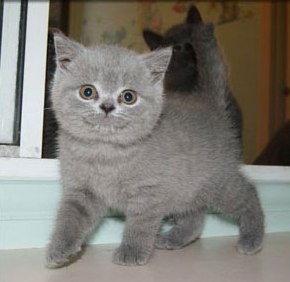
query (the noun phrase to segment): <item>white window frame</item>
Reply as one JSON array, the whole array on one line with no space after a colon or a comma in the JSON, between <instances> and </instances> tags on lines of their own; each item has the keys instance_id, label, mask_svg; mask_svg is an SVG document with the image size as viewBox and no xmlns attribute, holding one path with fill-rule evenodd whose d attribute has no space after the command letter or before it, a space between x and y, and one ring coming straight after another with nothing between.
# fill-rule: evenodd
<instances>
[{"instance_id":1,"label":"white window frame","mask_svg":"<svg viewBox=\"0 0 290 282\"><path fill-rule=\"evenodd\" d=\"M3 23L2 28L1 49L0 72L0 119L0 143L13 144L14 138L14 123L15 109L17 69L18 57L14 54L18 54L18 43L20 28L21 2L4 0L3 5Z\"/></svg>"},{"instance_id":2,"label":"white window frame","mask_svg":"<svg viewBox=\"0 0 290 282\"><path fill-rule=\"evenodd\" d=\"M24 72L23 81L22 97L21 118L20 146L0 146L0 152L1 156L8 157L33 158L41 158L42 150L42 137L43 125L44 103L45 87L46 65L47 41L49 6L49 0L37 1L29 0L27 8L27 18L26 27ZM4 0L4 14L7 5L13 3L15 1Z\"/></svg>"},{"instance_id":3,"label":"white window frame","mask_svg":"<svg viewBox=\"0 0 290 282\"><path fill-rule=\"evenodd\" d=\"M26 37L25 54L24 75L23 88L22 111L21 133L20 142L20 157L41 158L42 150L42 141L43 123L45 88L46 66L47 43L49 8L49 1L32 1L34 0L28 2Z\"/></svg>"}]
</instances>

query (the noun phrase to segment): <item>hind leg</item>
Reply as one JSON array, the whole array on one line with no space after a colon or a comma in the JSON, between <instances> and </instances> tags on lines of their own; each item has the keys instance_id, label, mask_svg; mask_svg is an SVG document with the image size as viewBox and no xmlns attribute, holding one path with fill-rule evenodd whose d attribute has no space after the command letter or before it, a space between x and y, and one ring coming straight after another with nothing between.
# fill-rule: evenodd
<instances>
[{"instance_id":1,"label":"hind leg","mask_svg":"<svg viewBox=\"0 0 290 282\"><path fill-rule=\"evenodd\" d=\"M175 223L173 227L169 231L158 234L155 243L155 247L159 249L168 249L170 250L175 249L179 249L184 247L196 240L200 235L202 231L204 222L205 214L205 209L201 209L193 212L189 212L185 214L176 216L174 217Z\"/></svg>"},{"instance_id":2,"label":"hind leg","mask_svg":"<svg viewBox=\"0 0 290 282\"><path fill-rule=\"evenodd\" d=\"M249 194L250 202L245 208L241 210L240 219L240 235L239 240L237 245L237 249L240 253L249 255L254 254L258 252L262 249L262 244L264 233L264 218L262 210L254 187L249 188Z\"/></svg>"},{"instance_id":3,"label":"hind leg","mask_svg":"<svg viewBox=\"0 0 290 282\"><path fill-rule=\"evenodd\" d=\"M224 191L220 192L216 197L213 197L211 205L221 212L222 214L239 219L240 230L240 234L237 246L237 250L241 253L250 255L256 253L262 249L262 244L264 233L264 218L263 213L255 187L245 179L242 175L238 174L229 181L227 183Z\"/></svg>"}]
</instances>

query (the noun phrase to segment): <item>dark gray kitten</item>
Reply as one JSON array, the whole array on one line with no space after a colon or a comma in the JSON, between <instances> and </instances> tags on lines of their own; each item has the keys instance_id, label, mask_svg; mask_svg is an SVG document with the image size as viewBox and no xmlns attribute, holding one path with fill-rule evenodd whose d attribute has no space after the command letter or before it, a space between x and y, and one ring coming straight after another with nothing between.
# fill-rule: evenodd
<instances>
[{"instance_id":1,"label":"dark gray kitten","mask_svg":"<svg viewBox=\"0 0 290 282\"><path fill-rule=\"evenodd\" d=\"M115 252L113 260L116 264L127 265L141 265L147 263L155 247L163 249L176 249L186 246L200 235L203 225L206 210L209 206L227 216L237 218L240 226L240 236L237 247L240 253L253 254L261 249L263 234L263 215L255 188L240 172L241 165L238 141L231 129L223 108L225 103L220 102L224 97L227 78L222 59L219 53L211 25L206 25L198 31L199 40L192 44L200 57L198 69L201 78L197 88L200 93L216 92L219 102L207 99L207 95L185 95L182 100L179 94L172 93L167 98L163 94L163 80L171 55L171 48L166 48L140 55L126 49L110 46L99 46L92 48L87 48L58 34L55 38L57 61L57 67L52 92L52 101L60 127L59 132L60 161L63 190L63 195L57 216L56 225L47 252L47 266L52 268L61 266L71 261L78 254L87 236L101 218L105 215L110 207L126 215L126 223L121 245ZM161 222L164 217L173 215L176 220L175 225L165 233L159 232Z\"/></svg>"},{"instance_id":2,"label":"dark gray kitten","mask_svg":"<svg viewBox=\"0 0 290 282\"><path fill-rule=\"evenodd\" d=\"M173 46L173 54L167 71L165 77L165 91L169 93L178 91L180 95L184 94L193 93L200 95L197 91L193 91L198 84L199 74L197 68L197 64L199 59L191 43L198 40L199 29L202 29L204 25L202 18L197 8L193 4L189 9L186 18L184 22L176 25L167 30L163 35L150 30L143 30L143 36L145 41L151 50L154 50L161 47ZM243 126L242 113L237 101L231 92L230 87L225 87L226 107L226 111L231 121L231 126L236 131L238 139L241 139ZM215 95L215 93L211 93L210 94Z\"/></svg>"},{"instance_id":3,"label":"dark gray kitten","mask_svg":"<svg viewBox=\"0 0 290 282\"><path fill-rule=\"evenodd\" d=\"M151 50L155 50L158 48L163 47L173 46L173 53L165 78L165 89L169 91L177 91L181 93L188 93L196 87L198 79L197 64L197 60L196 53L193 48L191 42L194 36L193 29L203 25L202 19L199 12L195 6L191 6L186 17L185 22L174 26L167 30L163 35L148 29L143 30L143 36L146 43Z\"/></svg>"}]
</instances>

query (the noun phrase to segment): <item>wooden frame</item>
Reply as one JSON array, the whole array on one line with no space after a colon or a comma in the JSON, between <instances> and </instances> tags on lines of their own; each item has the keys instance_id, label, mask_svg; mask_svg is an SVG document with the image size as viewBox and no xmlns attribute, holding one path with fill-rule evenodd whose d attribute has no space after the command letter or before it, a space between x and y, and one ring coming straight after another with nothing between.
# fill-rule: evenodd
<instances>
[{"instance_id":1,"label":"wooden frame","mask_svg":"<svg viewBox=\"0 0 290 282\"><path fill-rule=\"evenodd\" d=\"M290 56L289 52L290 40L290 15L289 17L290 6L289 2L265 1L261 3L261 8L260 51L260 58L258 90L259 111L258 112L258 122L257 155L264 149L270 139L290 116L290 98L284 96L287 84L289 88L290 74ZM288 58L285 63L285 56Z\"/></svg>"},{"instance_id":2,"label":"wooden frame","mask_svg":"<svg viewBox=\"0 0 290 282\"><path fill-rule=\"evenodd\" d=\"M287 34L286 53L286 68L287 66L286 73L286 87L285 91L286 99L286 110L285 117L286 115L286 120L289 120L290 118L290 3L288 0L287 2L287 25L286 23L287 29Z\"/></svg>"}]
</instances>

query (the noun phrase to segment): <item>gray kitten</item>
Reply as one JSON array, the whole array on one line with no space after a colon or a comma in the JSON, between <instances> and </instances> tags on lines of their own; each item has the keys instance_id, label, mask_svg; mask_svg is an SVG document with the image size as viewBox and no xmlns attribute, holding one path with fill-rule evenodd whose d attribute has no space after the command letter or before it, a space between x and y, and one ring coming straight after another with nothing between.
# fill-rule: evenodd
<instances>
[{"instance_id":1,"label":"gray kitten","mask_svg":"<svg viewBox=\"0 0 290 282\"><path fill-rule=\"evenodd\" d=\"M116 264L127 265L142 265L147 263L155 247L162 249L175 249L184 247L199 237L202 229L206 208L211 207L225 215L239 219L240 235L237 247L240 253L253 254L260 250L263 237L263 214L254 186L248 182L240 172L239 142L230 128L230 123L224 113L224 89L227 85L227 77L211 25L206 25L200 30L198 43L193 42L196 52L201 52L199 70L202 79L199 80L198 91L209 93L214 92L214 97L220 97L217 101L205 98L211 95L186 95L182 98L178 93L163 97L163 80L171 55L171 48L166 48L140 55L126 49L110 46L99 46L92 48L87 48L56 33L55 40L57 59L57 67L52 90L52 101L60 127L59 134L60 161L63 190L63 195L57 217L56 224L47 253L47 266L53 268L69 263L79 252L87 236L101 218L106 215L108 208L112 208L126 215L126 223L122 242L115 252L113 260ZM175 216L175 225L165 233L159 232L161 221L165 216Z\"/></svg>"}]
</instances>

